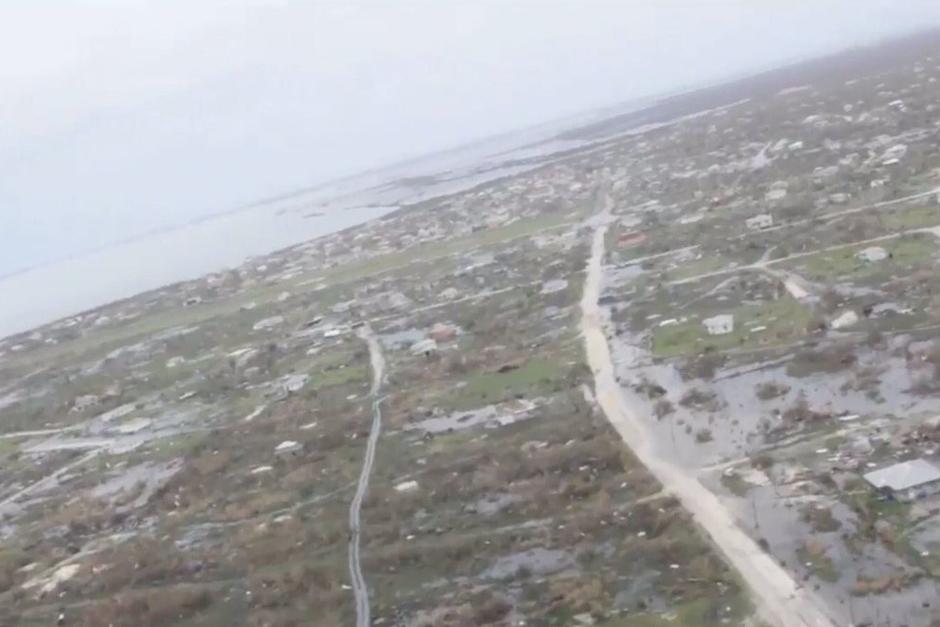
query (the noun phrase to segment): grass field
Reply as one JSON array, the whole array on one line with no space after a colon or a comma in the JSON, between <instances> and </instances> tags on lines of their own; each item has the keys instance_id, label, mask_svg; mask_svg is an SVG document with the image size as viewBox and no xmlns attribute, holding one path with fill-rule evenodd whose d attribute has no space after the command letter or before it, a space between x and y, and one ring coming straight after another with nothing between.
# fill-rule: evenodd
<instances>
[{"instance_id":1,"label":"grass field","mask_svg":"<svg viewBox=\"0 0 940 627\"><path fill-rule=\"evenodd\" d=\"M845 277L865 277L887 272L896 272L916 266L928 260L936 253L937 249L934 238L928 235L917 234L886 240L877 244L890 254L889 258L879 262L868 262L858 259L857 254L872 245L853 245L821 253L802 260L798 264L811 280L822 281Z\"/></svg>"},{"instance_id":2,"label":"grass field","mask_svg":"<svg viewBox=\"0 0 940 627\"><path fill-rule=\"evenodd\" d=\"M696 627L731 624L733 620L742 618L752 612L751 603L745 595L740 594L729 598L723 598L718 596L694 599L685 603L674 610L660 614L640 613L600 623L598 627Z\"/></svg>"},{"instance_id":3,"label":"grass field","mask_svg":"<svg viewBox=\"0 0 940 627\"><path fill-rule=\"evenodd\" d=\"M753 305L742 305L730 311L735 317L734 331L725 335L708 336L698 318L679 324L655 328L652 339L652 352L657 357L676 357L696 354L708 348L720 351L735 348L747 348L762 345L783 344L803 334L811 317L811 312L794 299L787 296L774 301ZM753 334L749 329L754 326L766 326L765 330Z\"/></svg>"},{"instance_id":4,"label":"grass field","mask_svg":"<svg viewBox=\"0 0 940 627\"><path fill-rule=\"evenodd\" d=\"M494 372L474 372L465 379L465 384L446 397L444 404L455 410L464 410L505 401L520 395L530 398L553 392L557 382L561 381L570 368L564 359L534 358L518 368L504 373Z\"/></svg>"},{"instance_id":5,"label":"grass field","mask_svg":"<svg viewBox=\"0 0 940 627\"><path fill-rule=\"evenodd\" d=\"M668 271L666 275L666 280L672 281L686 279L692 277L717 271L728 267L730 260L721 255L715 255L713 256L704 256L700 258L681 265L676 269Z\"/></svg>"},{"instance_id":6,"label":"grass field","mask_svg":"<svg viewBox=\"0 0 940 627\"><path fill-rule=\"evenodd\" d=\"M933 226L940 224L940 208L936 207L918 206L884 213L880 216L882 224L887 228L891 230L903 230Z\"/></svg>"}]
</instances>

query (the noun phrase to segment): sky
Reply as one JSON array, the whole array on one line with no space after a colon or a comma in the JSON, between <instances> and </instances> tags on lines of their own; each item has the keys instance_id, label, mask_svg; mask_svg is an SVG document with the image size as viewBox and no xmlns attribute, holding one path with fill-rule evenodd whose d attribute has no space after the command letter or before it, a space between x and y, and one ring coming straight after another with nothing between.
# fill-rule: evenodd
<instances>
[{"instance_id":1,"label":"sky","mask_svg":"<svg viewBox=\"0 0 940 627\"><path fill-rule=\"evenodd\" d=\"M98 0L0 0L0 275L63 258L143 233L235 207L247 202L515 129L684 87L698 85L940 24L940 3L935 0L334 0Z\"/></svg>"}]
</instances>

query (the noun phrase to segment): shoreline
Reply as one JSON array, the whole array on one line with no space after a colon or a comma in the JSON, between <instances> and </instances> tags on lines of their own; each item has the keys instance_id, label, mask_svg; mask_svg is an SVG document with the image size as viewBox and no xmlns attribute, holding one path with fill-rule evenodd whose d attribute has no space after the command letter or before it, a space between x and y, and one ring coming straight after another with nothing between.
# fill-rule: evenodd
<instances>
[{"instance_id":1,"label":"shoreline","mask_svg":"<svg viewBox=\"0 0 940 627\"><path fill-rule=\"evenodd\" d=\"M940 48L940 29L929 29L760 72L749 76L662 97L644 99L645 105L633 109L626 103L566 118L571 127L562 130L563 121L550 122L378 169L242 205L235 209L197 218L184 225L156 230L104 248L0 276L0 301L17 304L15 311L0 312L0 339L8 339L58 321L206 275L240 266L253 258L265 256L419 208L450 195L572 158L631 132L651 132L698 111L727 106L743 97L759 97L802 85L829 82L863 74L863 68L882 70L888 65L902 63L929 48ZM255 221L244 232L210 232L224 222ZM525 134L558 126L547 135L533 141ZM427 177L433 181L426 185L408 185L408 178ZM514 148L496 150L496 140L504 142L516 138ZM301 222L285 228L281 218L296 219L301 212ZM211 252L204 248L224 239L226 245ZM427 170L423 165L438 166L437 156L444 160L443 167ZM306 214L326 208L324 215L311 218ZM315 221L336 222L313 228ZM589 120L604 111L606 118ZM485 155L484 145L496 151ZM267 229L266 238L257 235Z\"/></svg>"}]
</instances>

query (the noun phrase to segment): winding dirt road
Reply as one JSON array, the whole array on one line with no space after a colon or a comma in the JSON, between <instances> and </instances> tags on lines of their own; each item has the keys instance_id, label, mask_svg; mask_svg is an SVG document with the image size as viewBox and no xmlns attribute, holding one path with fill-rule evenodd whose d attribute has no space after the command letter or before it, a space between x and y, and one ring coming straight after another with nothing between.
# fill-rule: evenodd
<instances>
[{"instance_id":1,"label":"winding dirt road","mask_svg":"<svg viewBox=\"0 0 940 627\"><path fill-rule=\"evenodd\" d=\"M581 324L589 364L594 374L596 399L608 419L636 456L661 483L664 490L674 495L708 535L733 567L737 569L751 589L763 618L778 627L835 627L836 623L829 617L826 607L812 592L800 587L786 571L748 535L738 527L732 515L712 492L705 488L695 475L658 453L650 429L628 404L615 377L613 362L605 335L603 318L598 302L601 291L606 224L610 209L605 209L597 218L581 304L582 314Z\"/></svg>"},{"instance_id":2,"label":"winding dirt road","mask_svg":"<svg viewBox=\"0 0 940 627\"><path fill-rule=\"evenodd\" d=\"M385 363L380 343L368 325L360 329L358 336L368 344L372 375L371 393L373 420L367 443L363 465L349 512L349 525L350 533L348 545L348 564L355 605L357 627L371 627L369 592L361 569L360 552L360 520L361 506L368 489L368 484L374 462L377 443L381 430L381 399L379 395L384 377Z\"/></svg>"}]
</instances>

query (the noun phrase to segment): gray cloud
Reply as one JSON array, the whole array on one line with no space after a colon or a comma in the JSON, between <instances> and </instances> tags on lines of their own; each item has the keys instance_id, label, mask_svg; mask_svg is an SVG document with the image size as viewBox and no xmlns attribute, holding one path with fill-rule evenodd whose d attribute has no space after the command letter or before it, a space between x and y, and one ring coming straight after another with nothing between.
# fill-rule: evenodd
<instances>
[{"instance_id":1,"label":"gray cloud","mask_svg":"<svg viewBox=\"0 0 940 627\"><path fill-rule=\"evenodd\" d=\"M42 2L5 0L0 11L0 273L46 261L265 196L504 131L643 96L707 82L940 23L940 3L923 0L753 0L543 1L447 0L396 2L180 1Z\"/></svg>"}]
</instances>

